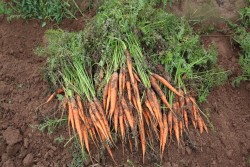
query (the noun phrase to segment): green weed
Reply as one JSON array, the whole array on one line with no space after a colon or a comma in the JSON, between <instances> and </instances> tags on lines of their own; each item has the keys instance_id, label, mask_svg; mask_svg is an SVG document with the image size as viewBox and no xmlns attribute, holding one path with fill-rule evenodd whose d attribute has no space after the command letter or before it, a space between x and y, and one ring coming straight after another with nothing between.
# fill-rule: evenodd
<instances>
[{"instance_id":1,"label":"green weed","mask_svg":"<svg viewBox=\"0 0 250 167\"><path fill-rule=\"evenodd\" d=\"M58 23L62 21L65 18L76 18L77 12L78 12L82 13L75 0L55 0L51 1L41 0L12 0L6 5L8 10L9 9L13 12L9 13L5 13L8 14L8 20L17 19L21 18L24 19L36 19L43 20L43 25L45 25L46 21L50 21Z\"/></svg>"},{"instance_id":2,"label":"green weed","mask_svg":"<svg viewBox=\"0 0 250 167\"><path fill-rule=\"evenodd\" d=\"M8 8L6 3L1 0L0 3L0 15L5 14L3 15L7 15L11 14L11 10Z\"/></svg>"},{"instance_id":3,"label":"green weed","mask_svg":"<svg viewBox=\"0 0 250 167\"><path fill-rule=\"evenodd\" d=\"M250 0L248 0L248 4L249 4L247 7L241 9L239 13L240 13L240 21L243 26L247 28L248 27L250 26L250 4Z\"/></svg>"},{"instance_id":4,"label":"green weed","mask_svg":"<svg viewBox=\"0 0 250 167\"><path fill-rule=\"evenodd\" d=\"M73 144L72 148L73 152L72 157L73 158L70 166L73 167L77 167L84 166L85 162L88 161L89 161L89 157L87 153L83 150L82 151L81 146L78 139L75 138Z\"/></svg>"},{"instance_id":5,"label":"green weed","mask_svg":"<svg viewBox=\"0 0 250 167\"><path fill-rule=\"evenodd\" d=\"M52 134L57 127L64 125L67 121L67 119L66 118L63 118L59 119L47 119L42 123L38 125L34 125L31 127L36 128L42 132L48 131L47 132L48 134Z\"/></svg>"},{"instance_id":6,"label":"green weed","mask_svg":"<svg viewBox=\"0 0 250 167\"><path fill-rule=\"evenodd\" d=\"M241 81L249 81L250 79L250 35L249 31L250 21L250 6L246 7L240 10L240 20L239 24L236 24L229 21L227 21L228 25L234 30L233 38L235 42L239 44L240 48L240 52L239 63L242 69L242 75L238 76L233 82L234 87L239 85ZM250 5L250 1L249 0L249 5Z\"/></svg>"}]
</instances>

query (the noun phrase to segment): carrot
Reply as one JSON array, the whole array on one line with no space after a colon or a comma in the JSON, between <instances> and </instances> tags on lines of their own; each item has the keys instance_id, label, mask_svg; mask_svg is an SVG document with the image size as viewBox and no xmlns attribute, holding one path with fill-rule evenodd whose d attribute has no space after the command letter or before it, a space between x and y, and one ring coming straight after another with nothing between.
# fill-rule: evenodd
<instances>
[{"instance_id":1,"label":"carrot","mask_svg":"<svg viewBox=\"0 0 250 167\"><path fill-rule=\"evenodd\" d=\"M108 89L107 100L106 105L104 105L105 107L105 111L106 115L108 115L108 111L110 106L111 100L111 86L110 81L108 85Z\"/></svg>"},{"instance_id":2,"label":"carrot","mask_svg":"<svg viewBox=\"0 0 250 167\"><path fill-rule=\"evenodd\" d=\"M198 118L197 114L198 112L195 100L193 97L189 97L189 98L193 104L192 107L193 110L192 110L194 117L195 121L197 121L197 116Z\"/></svg>"},{"instance_id":3,"label":"carrot","mask_svg":"<svg viewBox=\"0 0 250 167\"><path fill-rule=\"evenodd\" d=\"M90 130L89 132L91 137L91 138L98 149L98 145L95 143L98 141L96 136L95 129L95 128L91 119L92 118L87 117L86 120L87 118Z\"/></svg>"},{"instance_id":4,"label":"carrot","mask_svg":"<svg viewBox=\"0 0 250 167\"><path fill-rule=\"evenodd\" d=\"M143 165L144 163L146 149L146 144L145 133L143 119L142 119L140 120L139 121L140 135L141 142L142 148L143 161Z\"/></svg>"},{"instance_id":5,"label":"carrot","mask_svg":"<svg viewBox=\"0 0 250 167\"><path fill-rule=\"evenodd\" d=\"M109 136L113 143L114 143L111 135L110 128L110 127L106 118L104 114L104 110L103 109L100 101L96 98L95 97L94 102L95 104L97 109L99 112L101 116L102 121L103 120L105 128Z\"/></svg>"},{"instance_id":6,"label":"carrot","mask_svg":"<svg viewBox=\"0 0 250 167\"><path fill-rule=\"evenodd\" d=\"M117 103L116 106L114 114L114 125L115 131L117 134L118 127L118 123L119 109L119 103Z\"/></svg>"},{"instance_id":7,"label":"carrot","mask_svg":"<svg viewBox=\"0 0 250 167\"><path fill-rule=\"evenodd\" d=\"M132 85L135 97L137 106L138 108L139 113L139 117L142 118L142 106L140 97L139 93L139 89L136 80Z\"/></svg>"},{"instance_id":8,"label":"carrot","mask_svg":"<svg viewBox=\"0 0 250 167\"><path fill-rule=\"evenodd\" d=\"M103 104L105 110L107 105L107 101L109 90L109 84L110 86L109 82L105 87L103 91Z\"/></svg>"},{"instance_id":9,"label":"carrot","mask_svg":"<svg viewBox=\"0 0 250 167\"><path fill-rule=\"evenodd\" d=\"M155 91L150 90L152 89L147 89L147 97L150 104L154 112L156 117L159 124L161 124L162 120L162 114L161 116L160 106L158 102L157 98L154 92Z\"/></svg>"},{"instance_id":10,"label":"carrot","mask_svg":"<svg viewBox=\"0 0 250 167\"><path fill-rule=\"evenodd\" d=\"M202 120L203 126L206 132L207 133L208 133L208 129L203 119Z\"/></svg>"},{"instance_id":11,"label":"carrot","mask_svg":"<svg viewBox=\"0 0 250 167\"><path fill-rule=\"evenodd\" d=\"M167 87L173 92L177 95L180 96L184 96L176 90L169 82L159 75L154 73L153 74L152 73L153 77L159 81Z\"/></svg>"},{"instance_id":12,"label":"carrot","mask_svg":"<svg viewBox=\"0 0 250 167\"><path fill-rule=\"evenodd\" d=\"M134 78L139 82L141 82L140 78L139 77L135 72L134 74Z\"/></svg>"},{"instance_id":13,"label":"carrot","mask_svg":"<svg viewBox=\"0 0 250 167\"><path fill-rule=\"evenodd\" d=\"M183 124L182 120L179 121L180 133L180 137L182 137L183 131Z\"/></svg>"},{"instance_id":14,"label":"carrot","mask_svg":"<svg viewBox=\"0 0 250 167\"><path fill-rule=\"evenodd\" d=\"M55 92L50 95L46 102L43 103L38 106L37 109L42 106L48 103L58 94L60 94L64 92L64 90L62 89L57 89Z\"/></svg>"},{"instance_id":15,"label":"carrot","mask_svg":"<svg viewBox=\"0 0 250 167\"><path fill-rule=\"evenodd\" d=\"M96 113L96 111L91 111L95 108L91 107L89 108L89 112L92 122L93 120L93 124L95 127L97 132L101 131L99 132L102 132L100 133L104 135L107 140L109 138L105 130L104 125L101 125L101 123L98 119L94 113Z\"/></svg>"},{"instance_id":16,"label":"carrot","mask_svg":"<svg viewBox=\"0 0 250 167\"><path fill-rule=\"evenodd\" d=\"M126 72L125 68L122 68L122 90L124 91L126 84Z\"/></svg>"},{"instance_id":17,"label":"carrot","mask_svg":"<svg viewBox=\"0 0 250 167\"><path fill-rule=\"evenodd\" d=\"M135 79L133 74L132 63L131 56L128 50L125 51L126 55L128 70L130 78L132 85L135 81Z\"/></svg>"},{"instance_id":18,"label":"carrot","mask_svg":"<svg viewBox=\"0 0 250 167\"><path fill-rule=\"evenodd\" d=\"M117 96L118 80L118 74L119 73L115 72L112 74L110 86L111 92L110 90L111 95L110 100L110 109L109 114L110 118L111 118L115 109L115 107L117 100Z\"/></svg>"},{"instance_id":19,"label":"carrot","mask_svg":"<svg viewBox=\"0 0 250 167\"><path fill-rule=\"evenodd\" d=\"M169 111L168 114L168 124L170 136L171 138L172 136L173 122L173 115L171 111Z\"/></svg>"},{"instance_id":20,"label":"carrot","mask_svg":"<svg viewBox=\"0 0 250 167\"><path fill-rule=\"evenodd\" d=\"M129 112L129 108L123 96L121 98L121 104L124 112L127 118L129 124L132 130L133 130L135 126L134 125L134 119L130 111Z\"/></svg>"},{"instance_id":21,"label":"carrot","mask_svg":"<svg viewBox=\"0 0 250 167\"><path fill-rule=\"evenodd\" d=\"M165 96L160 87L157 83L156 79L152 76L150 76L150 79L149 77L152 86L156 92L160 97L163 103L172 111L172 109L170 105Z\"/></svg>"},{"instance_id":22,"label":"carrot","mask_svg":"<svg viewBox=\"0 0 250 167\"><path fill-rule=\"evenodd\" d=\"M164 129L162 139L162 145L161 143L162 147L161 154L161 159L162 159L164 151L168 136L168 123L166 113L164 113L163 116L163 123Z\"/></svg>"},{"instance_id":23,"label":"carrot","mask_svg":"<svg viewBox=\"0 0 250 167\"><path fill-rule=\"evenodd\" d=\"M177 118L174 114L173 116L173 120L174 126L173 125L174 130L178 145L179 147L180 139L179 126Z\"/></svg>"},{"instance_id":24,"label":"carrot","mask_svg":"<svg viewBox=\"0 0 250 167\"><path fill-rule=\"evenodd\" d=\"M140 118L142 115L142 107L140 99L139 91L137 83L135 80L133 73L132 64L131 56L128 50L127 49L125 53L126 53L127 62L128 70L130 78L130 79L134 93L138 109L139 113Z\"/></svg>"},{"instance_id":25,"label":"carrot","mask_svg":"<svg viewBox=\"0 0 250 167\"><path fill-rule=\"evenodd\" d=\"M149 98L146 98L145 103L146 107L148 108L150 112L153 117L153 119L157 120L156 119L156 116L152 108L148 99Z\"/></svg>"},{"instance_id":26,"label":"carrot","mask_svg":"<svg viewBox=\"0 0 250 167\"><path fill-rule=\"evenodd\" d=\"M102 133L101 136L102 142L103 142L105 147L112 159L115 164L116 164L116 161L115 161L111 150L108 144L106 144L106 141L104 140L106 140L104 135Z\"/></svg>"},{"instance_id":27,"label":"carrot","mask_svg":"<svg viewBox=\"0 0 250 167\"><path fill-rule=\"evenodd\" d=\"M86 148L89 154L90 155L91 155L89 145L88 139L88 135L86 126L82 125L82 126L81 130L82 128L82 133L85 145Z\"/></svg>"},{"instance_id":28,"label":"carrot","mask_svg":"<svg viewBox=\"0 0 250 167\"><path fill-rule=\"evenodd\" d=\"M72 112L73 111L72 113L74 120L75 125L77 133L78 133L80 141L80 143L83 149L83 138L81 128L82 123L80 121L79 112L74 100L72 102L72 110L73 108Z\"/></svg>"},{"instance_id":29,"label":"carrot","mask_svg":"<svg viewBox=\"0 0 250 167\"><path fill-rule=\"evenodd\" d=\"M130 136L128 140L129 140L130 151L132 152L133 150L133 146L132 141Z\"/></svg>"},{"instance_id":30,"label":"carrot","mask_svg":"<svg viewBox=\"0 0 250 167\"><path fill-rule=\"evenodd\" d=\"M199 115L197 118L197 120L199 129L201 134L203 133L203 124L202 119Z\"/></svg>"},{"instance_id":31,"label":"carrot","mask_svg":"<svg viewBox=\"0 0 250 167\"><path fill-rule=\"evenodd\" d=\"M148 114L150 114L147 108L144 108L144 110L143 115L145 120L148 127L150 127L150 124L149 119L150 115Z\"/></svg>"},{"instance_id":32,"label":"carrot","mask_svg":"<svg viewBox=\"0 0 250 167\"><path fill-rule=\"evenodd\" d=\"M128 98L131 103L131 96L132 98L131 91L131 86L129 81L126 81L126 85Z\"/></svg>"},{"instance_id":33,"label":"carrot","mask_svg":"<svg viewBox=\"0 0 250 167\"><path fill-rule=\"evenodd\" d=\"M123 73L121 68L119 75L119 82L118 80L119 86L118 85L119 91L119 96L122 96L123 92L123 84L122 86L123 82L122 80L123 78Z\"/></svg>"},{"instance_id":34,"label":"carrot","mask_svg":"<svg viewBox=\"0 0 250 167\"><path fill-rule=\"evenodd\" d=\"M79 115L83 122L86 124L86 117L84 113L83 107L80 96L78 94L76 97L77 105L79 108Z\"/></svg>"},{"instance_id":35,"label":"carrot","mask_svg":"<svg viewBox=\"0 0 250 167\"><path fill-rule=\"evenodd\" d=\"M121 132L122 142L123 143L124 142L125 132L124 123L123 116L123 112L122 107L118 108L120 109L119 112L119 123Z\"/></svg>"},{"instance_id":36,"label":"carrot","mask_svg":"<svg viewBox=\"0 0 250 167\"><path fill-rule=\"evenodd\" d=\"M184 108L183 113L184 120L185 126L188 130L188 117L187 112Z\"/></svg>"},{"instance_id":37,"label":"carrot","mask_svg":"<svg viewBox=\"0 0 250 167\"><path fill-rule=\"evenodd\" d=\"M136 102L135 96L132 96L132 101L134 106L136 110L139 110Z\"/></svg>"},{"instance_id":38,"label":"carrot","mask_svg":"<svg viewBox=\"0 0 250 167\"><path fill-rule=\"evenodd\" d=\"M72 103L70 99L68 102L68 113L69 111L68 118L68 127L71 123L71 125L73 129L74 130L75 130L74 119L73 115L73 111L72 104L70 103Z\"/></svg>"}]
</instances>

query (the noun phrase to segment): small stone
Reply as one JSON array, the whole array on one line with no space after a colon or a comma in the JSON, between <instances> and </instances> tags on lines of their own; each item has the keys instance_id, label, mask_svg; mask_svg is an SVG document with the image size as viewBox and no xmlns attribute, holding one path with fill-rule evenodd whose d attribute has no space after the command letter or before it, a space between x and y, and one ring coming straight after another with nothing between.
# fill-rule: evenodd
<instances>
[{"instance_id":1,"label":"small stone","mask_svg":"<svg viewBox=\"0 0 250 167\"><path fill-rule=\"evenodd\" d=\"M33 167L46 167L42 164L44 163L38 162L37 164L32 166Z\"/></svg>"},{"instance_id":2,"label":"small stone","mask_svg":"<svg viewBox=\"0 0 250 167\"><path fill-rule=\"evenodd\" d=\"M246 87L247 90L250 91L250 84L247 84Z\"/></svg>"},{"instance_id":3,"label":"small stone","mask_svg":"<svg viewBox=\"0 0 250 167\"><path fill-rule=\"evenodd\" d=\"M5 151L6 147L6 145L3 138L1 136L0 141L0 158Z\"/></svg>"},{"instance_id":4,"label":"small stone","mask_svg":"<svg viewBox=\"0 0 250 167\"><path fill-rule=\"evenodd\" d=\"M7 161L9 157L8 157L7 153L4 153L1 158L1 162L3 163Z\"/></svg>"},{"instance_id":5,"label":"small stone","mask_svg":"<svg viewBox=\"0 0 250 167\"><path fill-rule=\"evenodd\" d=\"M170 162L167 162L165 166L166 167L172 167Z\"/></svg>"},{"instance_id":6,"label":"small stone","mask_svg":"<svg viewBox=\"0 0 250 167\"><path fill-rule=\"evenodd\" d=\"M27 150L23 147L22 147L18 156L19 159L23 159L27 154Z\"/></svg>"},{"instance_id":7,"label":"small stone","mask_svg":"<svg viewBox=\"0 0 250 167\"><path fill-rule=\"evenodd\" d=\"M179 165L175 163L172 163L172 167L179 167Z\"/></svg>"},{"instance_id":8,"label":"small stone","mask_svg":"<svg viewBox=\"0 0 250 167\"><path fill-rule=\"evenodd\" d=\"M34 158L33 154L31 153L29 153L23 160L23 164L25 167L29 167L32 166Z\"/></svg>"},{"instance_id":9,"label":"small stone","mask_svg":"<svg viewBox=\"0 0 250 167\"><path fill-rule=\"evenodd\" d=\"M12 145L13 145L21 141L22 139L22 137L19 130L18 129L14 129L10 127L8 128L3 132L3 136L6 141L7 144Z\"/></svg>"},{"instance_id":10,"label":"small stone","mask_svg":"<svg viewBox=\"0 0 250 167\"><path fill-rule=\"evenodd\" d=\"M51 145L50 148L54 151L58 150L57 149L55 146Z\"/></svg>"},{"instance_id":11,"label":"small stone","mask_svg":"<svg viewBox=\"0 0 250 167\"><path fill-rule=\"evenodd\" d=\"M29 139L28 138L24 138L24 147L27 149L29 145Z\"/></svg>"},{"instance_id":12,"label":"small stone","mask_svg":"<svg viewBox=\"0 0 250 167\"><path fill-rule=\"evenodd\" d=\"M30 132L28 135L29 138L32 138L32 134Z\"/></svg>"},{"instance_id":13,"label":"small stone","mask_svg":"<svg viewBox=\"0 0 250 167\"><path fill-rule=\"evenodd\" d=\"M233 150L231 149L232 150L228 150L226 153L226 155L229 157L227 158L231 158L233 154Z\"/></svg>"},{"instance_id":14,"label":"small stone","mask_svg":"<svg viewBox=\"0 0 250 167\"><path fill-rule=\"evenodd\" d=\"M4 163L2 167L15 167L14 162L10 159Z\"/></svg>"},{"instance_id":15,"label":"small stone","mask_svg":"<svg viewBox=\"0 0 250 167\"><path fill-rule=\"evenodd\" d=\"M216 165L217 164L215 160L213 160L211 164L212 165Z\"/></svg>"},{"instance_id":16,"label":"small stone","mask_svg":"<svg viewBox=\"0 0 250 167\"><path fill-rule=\"evenodd\" d=\"M191 148L187 146L186 149L187 154L190 155L192 152Z\"/></svg>"}]
</instances>

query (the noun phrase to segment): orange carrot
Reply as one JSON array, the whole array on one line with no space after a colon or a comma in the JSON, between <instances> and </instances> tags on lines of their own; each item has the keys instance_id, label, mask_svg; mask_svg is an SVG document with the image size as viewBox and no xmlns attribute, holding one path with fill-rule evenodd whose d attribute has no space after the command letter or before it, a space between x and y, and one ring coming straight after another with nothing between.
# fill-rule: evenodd
<instances>
[{"instance_id":1,"label":"orange carrot","mask_svg":"<svg viewBox=\"0 0 250 167\"><path fill-rule=\"evenodd\" d=\"M140 78L139 77L135 72L134 74L134 78L139 82L141 82Z\"/></svg>"},{"instance_id":2,"label":"orange carrot","mask_svg":"<svg viewBox=\"0 0 250 167\"><path fill-rule=\"evenodd\" d=\"M132 63L131 56L128 50L125 51L126 55L128 70L130 78L132 85L135 81L135 79L133 73Z\"/></svg>"},{"instance_id":3,"label":"orange carrot","mask_svg":"<svg viewBox=\"0 0 250 167\"><path fill-rule=\"evenodd\" d=\"M109 93L111 93L110 104L110 109L109 114L110 118L111 118L115 109L115 107L117 100L117 96L118 80L118 73L116 72L115 71L112 75L110 83L111 92Z\"/></svg>"},{"instance_id":4,"label":"orange carrot","mask_svg":"<svg viewBox=\"0 0 250 167\"><path fill-rule=\"evenodd\" d=\"M163 103L172 111L172 109L170 105L165 96L160 87L157 83L156 79L152 76L150 76L150 81L152 86L156 92L160 97Z\"/></svg>"},{"instance_id":5,"label":"orange carrot","mask_svg":"<svg viewBox=\"0 0 250 167\"><path fill-rule=\"evenodd\" d=\"M159 81L167 87L173 92L177 95L180 96L184 96L178 92L169 82L162 77L157 74L153 73L153 75L152 73L153 77Z\"/></svg>"},{"instance_id":6,"label":"orange carrot","mask_svg":"<svg viewBox=\"0 0 250 167\"><path fill-rule=\"evenodd\" d=\"M203 132L203 124L202 119L199 115L197 118L197 121L198 125L201 135Z\"/></svg>"},{"instance_id":7,"label":"orange carrot","mask_svg":"<svg viewBox=\"0 0 250 167\"><path fill-rule=\"evenodd\" d=\"M150 90L152 89L147 89L147 92L146 92L148 100L153 110L159 124L162 122L162 117L160 109L160 106L156 96L154 92L155 91Z\"/></svg>"},{"instance_id":8,"label":"orange carrot","mask_svg":"<svg viewBox=\"0 0 250 167\"><path fill-rule=\"evenodd\" d=\"M122 80L123 78L123 73L121 68L119 75L119 82L118 80L119 86L118 85L119 91L119 96L122 96L123 92L123 84L122 86L123 82Z\"/></svg>"},{"instance_id":9,"label":"orange carrot","mask_svg":"<svg viewBox=\"0 0 250 167\"><path fill-rule=\"evenodd\" d=\"M184 108L183 113L184 120L185 126L188 130L188 117L187 112Z\"/></svg>"},{"instance_id":10,"label":"orange carrot","mask_svg":"<svg viewBox=\"0 0 250 167\"><path fill-rule=\"evenodd\" d=\"M103 91L103 104L105 110L107 105L107 101L109 90L109 84L110 86L109 82L105 87Z\"/></svg>"},{"instance_id":11,"label":"orange carrot","mask_svg":"<svg viewBox=\"0 0 250 167\"><path fill-rule=\"evenodd\" d=\"M171 138L172 136L173 122L173 115L172 111L169 111L168 114L168 124L170 135Z\"/></svg>"},{"instance_id":12,"label":"orange carrot","mask_svg":"<svg viewBox=\"0 0 250 167\"><path fill-rule=\"evenodd\" d=\"M127 118L129 124L132 130L133 130L135 126L134 125L134 119L130 111L129 112L129 108L123 96L121 98L121 104L124 112Z\"/></svg>"},{"instance_id":13,"label":"orange carrot","mask_svg":"<svg viewBox=\"0 0 250 167\"><path fill-rule=\"evenodd\" d=\"M105 107L105 112L107 116L108 114L108 113L111 101L111 83L109 82L108 86L108 90L107 101Z\"/></svg>"},{"instance_id":14,"label":"orange carrot","mask_svg":"<svg viewBox=\"0 0 250 167\"><path fill-rule=\"evenodd\" d=\"M177 117L174 115L173 114L173 118L174 128L173 126L175 134L177 141L179 147L180 139L179 126Z\"/></svg>"},{"instance_id":15,"label":"orange carrot","mask_svg":"<svg viewBox=\"0 0 250 167\"><path fill-rule=\"evenodd\" d=\"M80 141L80 143L83 149L83 138L81 128L82 123L80 121L79 112L74 100L72 100L72 113L74 120L75 125L77 133L78 133Z\"/></svg>"},{"instance_id":16,"label":"orange carrot","mask_svg":"<svg viewBox=\"0 0 250 167\"><path fill-rule=\"evenodd\" d=\"M85 145L86 148L89 154L90 155L91 155L89 145L88 138L88 134L87 129L83 124L82 126L81 130L82 128L82 133Z\"/></svg>"},{"instance_id":17,"label":"orange carrot","mask_svg":"<svg viewBox=\"0 0 250 167\"><path fill-rule=\"evenodd\" d=\"M202 120L203 126L206 132L207 133L208 133L208 129L203 119Z\"/></svg>"},{"instance_id":18,"label":"orange carrot","mask_svg":"<svg viewBox=\"0 0 250 167\"><path fill-rule=\"evenodd\" d=\"M149 110L154 120L156 120L156 116L152 108L148 99L149 98L146 98L145 103L146 106Z\"/></svg>"},{"instance_id":19,"label":"orange carrot","mask_svg":"<svg viewBox=\"0 0 250 167\"><path fill-rule=\"evenodd\" d=\"M142 119L140 120L139 121L140 135L141 142L142 148L143 161L143 165L144 163L146 149L146 144L145 133L143 119Z\"/></svg>"},{"instance_id":20,"label":"orange carrot","mask_svg":"<svg viewBox=\"0 0 250 167\"><path fill-rule=\"evenodd\" d=\"M124 91L126 84L126 72L125 68L122 68L122 90Z\"/></svg>"},{"instance_id":21,"label":"orange carrot","mask_svg":"<svg viewBox=\"0 0 250 167\"><path fill-rule=\"evenodd\" d=\"M142 118L142 106L140 97L138 85L136 81L133 83L132 82L132 86L134 93L135 97L137 106L138 107L139 117Z\"/></svg>"},{"instance_id":22,"label":"orange carrot","mask_svg":"<svg viewBox=\"0 0 250 167\"><path fill-rule=\"evenodd\" d=\"M73 129L74 131L75 129L74 120L73 115L73 111L72 104L70 103L72 103L70 99L68 102L68 113L69 111L68 118L68 127L71 123L71 125Z\"/></svg>"},{"instance_id":23,"label":"orange carrot","mask_svg":"<svg viewBox=\"0 0 250 167\"><path fill-rule=\"evenodd\" d=\"M164 113L163 116L163 123L164 129L162 139L162 145L161 143L162 147L161 154L161 159L162 159L164 151L168 136L168 125L166 113Z\"/></svg>"},{"instance_id":24,"label":"orange carrot","mask_svg":"<svg viewBox=\"0 0 250 167\"><path fill-rule=\"evenodd\" d=\"M116 164L116 161L115 161L111 150L108 144L106 144L106 141L104 140L106 140L104 135L102 133L101 136L102 142L103 142L105 147L112 159L115 164Z\"/></svg>"},{"instance_id":25,"label":"orange carrot","mask_svg":"<svg viewBox=\"0 0 250 167\"><path fill-rule=\"evenodd\" d=\"M182 137L183 131L183 124L182 120L179 121L180 133L180 137Z\"/></svg>"},{"instance_id":26,"label":"orange carrot","mask_svg":"<svg viewBox=\"0 0 250 167\"><path fill-rule=\"evenodd\" d=\"M123 143L124 142L125 132L124 124L123 113L122 107L118 108L120 109L119 112L119 123L121 132L122 142Z\"/></svg>"},{"instance_id":27,"label":"orange carrot","mask_svg":"<svg viewBox=\"0 0 250 167\"><path fill-rule=\"evenodd\" d=\"M114 125L115 131L117 134L118 127L118 123L119 109L119 103L117 103L116 106L114 114Z\"/></svg>"},{"instance_id":28,"label":"orange carrot","mask_svg":"<svg viewBox=\"0 0 250 167\"><path fill-rule=\"evenodd\" d=\"M94 102L95 103L97 110L98 110L102 120L104 122L105 128L109 136L113 143L114 143L111 135L110 127L106 118L104 114L104 110L103 109L100 101L96 98L95 97Z\"/></svg>"},{"instance_id":29,"label":"orange carrot","mask_svg":"<svg viewBox=\"0 0 250 167\"><path fill-rule=\"evenodd\" d=\"M131 96L132 98L131 91L131 86L129 81L126 81L126 85L128 98L131 103Z\"/></svg>"}]
</instances>

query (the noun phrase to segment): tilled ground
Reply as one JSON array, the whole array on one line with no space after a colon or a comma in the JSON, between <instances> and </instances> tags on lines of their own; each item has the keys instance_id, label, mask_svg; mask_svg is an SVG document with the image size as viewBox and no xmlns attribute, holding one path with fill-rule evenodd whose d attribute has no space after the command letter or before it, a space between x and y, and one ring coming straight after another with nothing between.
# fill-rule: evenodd
<instances>
[{"instance_id":1,"label":"tilled ground","mask_svg":"<svg viewBox=\"0 0 250 167\"><path fill-rule=\"evenodd\" d=\"M47 117L52 117L61 112L56 109L58 104L54 101L40 109L39 112L35 112L36 107L40 104L45 101L50 92L48 84L44 81L42 73L42 68L45 62L45 58L37 57L33 52L36 47L42 44L43 35L46 29L41 27L41 24L36 21L25 21L19 20L8 23L5 18L0 18L0 126L0 166L8 167L31 166L41 167L54 166L70 166L72 158L72 150L70 146L63 148L64 143L58 144L53 140L61 135L68 137L67 128L59 128L51 135L39 131L31 126L41 123ZM214 42L218 49L219 54L218 63L224 68L228 70L232 70L232 75L227 83L214 89L209 96L207 103L202 104L203 111L208 112L213 125L208 134L201 135L201 141L202 147L194 147L190 144L184 145L178 149L173 143L166 151L162 165L167 167L190 166L240 166L249 166L250 149L250 84L246 82L235 88L230 85L233 78L241 72L237 63L238 59L238 49L233 48L228 37L220 33L215 33L202 38L205 45ZM121 147L114 149L113 154L119 165L126 166L134 164L136 166L155 166L160 163L149 154L146 158L146 165L141 164L141 153L131 153L125 149L123 154ZM84 19L66 20L61 24L61 28L76 31L81 29L84 25ZM106 166L114 166L107 154L106 156Z\"/></svg>"}]
</instances>

